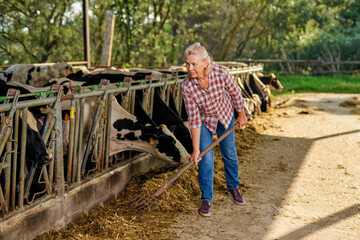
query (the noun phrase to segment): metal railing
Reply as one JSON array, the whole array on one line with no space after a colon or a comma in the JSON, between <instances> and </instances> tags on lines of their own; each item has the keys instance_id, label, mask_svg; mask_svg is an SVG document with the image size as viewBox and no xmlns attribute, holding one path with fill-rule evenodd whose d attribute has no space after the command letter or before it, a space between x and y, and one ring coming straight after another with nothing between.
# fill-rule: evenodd
<instances>
[{"instance_id":1,"label":"metal railing","mask_svg":"<svg viewBox=\"0 0 360 240\"><path fill-rule=\"evenodd\" d=\"M159 88L162 99L169 105L170 92L174 97L177 109L180 114L182 110L182 101L181 84L185 76L176 76L153 80L144 80L109 84L106 80L97 85L76 88L71 94L64 96L60 86L51 91L32 93L39 99L20 101L23 95L9 96L0 99L0 115L2 116L0 142L0 177L1 181L0 190L0 219L25 211L33 205L57 197L62 198L66 192L81 185L87 181L121 165L125 161L130 161L137 152L125 152L109 157L110 131L110 122L113 96L118 96L121 106L130 113L134 113L136 92L141 93L142 97L142 106L151 118L153 104L154 88ZM30 107L40 107L45 111L46 117L41 132L41 136L53 156L53 160L48 164L42 165L27 161L26 144L26 125ZM90 98L96 107L95 115L88 122L92 124L90 133L84 132L85 107L86 103ZM262 65L239 69L231 68L230 73L235 77L245 76L253 72L262 71ZM62 112L66 109L70 112L67 120L63 120ZM83 140L88 135L85 149ZM35 189L34 186L43 186L39 189ZM21 114L22 127L19 120ZM31 178L31 168L34 172Z\"/></svg>"}]
</instances>

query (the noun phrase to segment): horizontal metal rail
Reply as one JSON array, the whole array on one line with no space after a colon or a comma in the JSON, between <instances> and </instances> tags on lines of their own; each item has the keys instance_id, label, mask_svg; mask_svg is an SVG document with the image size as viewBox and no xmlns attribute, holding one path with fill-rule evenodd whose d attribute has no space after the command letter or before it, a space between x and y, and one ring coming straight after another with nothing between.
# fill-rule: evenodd
<instances>
[{"instance_id":1,"label":"horizontal metal rail","mask_svg":"<svg viewBox=\"0 0 360 240\"><path fill-rule=\"evenodd\" d=\"M158 82L149 84L133 85L126 87L122 87L110 89L108 90L108 94L116 94L123 93L128 91L143 90L148 88L151 87L155 88L156 87L161 87L167 85L171 85L175 84L180 83L184 80L182 79L178 80L174 80L167 82ZM28 107L34 107L49 104L55 101L56 101L56 97L48 97L50 98L31 100L24 102L18 102L17 107L20 109ZM73 99L79 99L87 97L94 97L103 95L105 92L105 90L98 90L94 91L85 93L80 93L72 95ZM8 111L12 108L12 104L2 104L4 105L0 105L0 112Z\"/></svg>"},{"instance_id":2,"label":"horizontal metal rail","mask_svg":"<svg viewBox=\"0 0 360 240\"><path fill-rule=\"evenodd\" d=\"M232 69L228 70L231 75L247 73L261 71L263 71L263 66L251 66L253 67L248 67L237 69Z\"/></svg>"}]
</instances>

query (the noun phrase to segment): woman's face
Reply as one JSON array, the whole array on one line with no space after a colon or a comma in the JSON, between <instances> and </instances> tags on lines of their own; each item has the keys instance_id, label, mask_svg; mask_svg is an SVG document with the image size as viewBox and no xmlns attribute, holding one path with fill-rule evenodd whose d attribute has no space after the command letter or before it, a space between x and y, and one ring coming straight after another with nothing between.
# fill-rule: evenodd
<instances>
[{"instance_id":1,"label":"woman's face","mask_svg":"<svg viewBox=\"0 0 360 240\"><path fill-rule=\"evenodd\" d=\"M191 77L192 78L199 78L205 77L205 69L208 65L208 60L206 59L204 60L199 57L200 56L194 55L188 55L186 58L186 66L187 70Z\"/></svg>"}]
</instances>

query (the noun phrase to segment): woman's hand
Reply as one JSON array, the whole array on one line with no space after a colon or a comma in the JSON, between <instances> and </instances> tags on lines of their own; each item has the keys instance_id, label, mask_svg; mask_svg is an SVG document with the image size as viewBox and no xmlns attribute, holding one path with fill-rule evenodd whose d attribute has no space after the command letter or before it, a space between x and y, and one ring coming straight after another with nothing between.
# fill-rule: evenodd
<instances>
[{"instance_id":1,"label":"woman's hand","mask_svg":"<svg viewBox=\"0 0 360 240\"><path fill-rule=\"evenodd\" d=\"M245 110L244 110L240 112L239 113L239 114L236 120L236 123L239 123L239 127L241 128L245 126L246 125L248 121L247 122L247 117L245 113Z\"/></svg>"},{"instance_id":2,"label":"woman's hand","mask_svg":"<svg viewBox=\"0 0 360 240\"><path fill-rule=\"evenodd\" d=\"M191 154L190 161L194 161L194 163L196 166L201 159L200 157L199 159L200 152L199 148L200 144L200 138L201 128L199 127L197 128L191 129L192 140L193 148L193 153Z\"/></svg>"},{"instance_id":3,"label":"woman's hand","mask_svg":"<svg viewBox=\"0 0 360 240\"><path fill-rule=\"evenodd\" d=\"M201 159L200 157L199 159L200 151L194 151L191 156L190 159L190 161L194 161L194 163L196 166Z\"/></svg>"}]
</instances>

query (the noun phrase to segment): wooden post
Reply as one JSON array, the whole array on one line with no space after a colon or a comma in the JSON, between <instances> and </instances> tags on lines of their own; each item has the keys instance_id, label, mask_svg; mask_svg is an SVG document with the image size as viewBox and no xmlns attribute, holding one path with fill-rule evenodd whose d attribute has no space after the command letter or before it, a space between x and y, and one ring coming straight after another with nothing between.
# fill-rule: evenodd
<instances>
[{"instance_id":1,"label":"wooden post","mask_svg":"<svg viewBox=\"0 0 360 240\"><path fill-rule=\"evenodd\" d=\"M110 66L111 64L111 57L112 47L114 28L114 22L115 18L111 11L107 10L109 11L106 11L106 23L104 35L104 40L102 53L101 64L103 66Z\"/></svg>"},{"instance_id":2,"label":"wooden post","mask_svg":"<svg viewBox=\"0 0 360 240\"><path fill-rule=\"evenodd\" d=\"M90 68L91 66L90 46L90 35L89 18L88 13L89 5L89 1L87 0L83 0L83 25L84 43L84 57L86 62L87 60L87 68Z\"/></svg>"}]
</instances>

